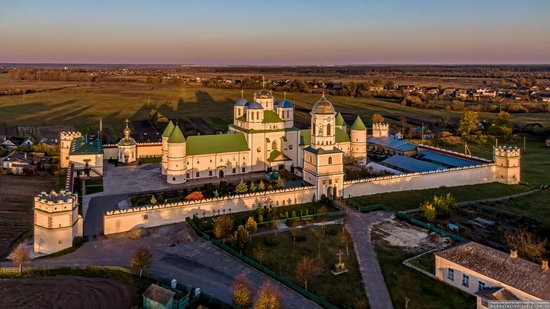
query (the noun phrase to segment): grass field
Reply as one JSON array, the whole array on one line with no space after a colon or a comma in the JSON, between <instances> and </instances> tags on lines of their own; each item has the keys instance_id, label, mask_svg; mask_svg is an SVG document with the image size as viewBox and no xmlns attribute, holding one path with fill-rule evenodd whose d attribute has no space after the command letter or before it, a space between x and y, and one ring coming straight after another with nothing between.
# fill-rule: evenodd
<instances>
[{"instance_id":1,"label":"grass field","mask_svg":"<svg viewBox=\"0 0 550 309\"><path fill-rule=\"evenodd\" d=\"M123 119L146 120L152 107L156 107L171 119L188 119L194 117L207 117L208 122L217 127L231 122L233 113L233 102L240 97L240 89L185 88L157 86L135 83L81 83L76 86L53 91L0 97L0 106L3 118L7 125L51 125L61 123L73 126L77 129L82 129L86 126L99 123L99 116L103 118L104 124L118 130L123 128ZM431 122L446 115L456 121L462 113L413 108L401 106L398 101L372 98L328 97L350 122L354 114L359 114L369 123L372 113L380 113L396 123L401 115ZM319 99L320 95L314 94L289 93L287 97L295 103L297 126L309 126L309 112L313 104ZM516 123L527 123L538 122L548 126L550 119L546 114L525 114L513 114ZM245 90L245 98L252 100L253 90ZM492 118L495 114L481 113L481 118ZM274 93L278 99L283 98L283 93ZM0 80L7 78L0 75Z\"/></svg>"},{"instance_id":2,"label":"grass field","mask_svg":"<svg viewBox=\"0 0 550 309\"><path fill-rule=\"evenodd\" d=\"M475 308L475 298L452 287L431 278L402 264L402 261L414 255L395 247L391 247L384 244L380 241L375 241L375 249L385 282L390 294L394 308L405 308L406 299L409 299L408 308L412 309L417 308L429 309L434 308ZM430 266L425 265L427 269Z\"/></svg>"},{"instance_id":3,"label":"grass field","mask_svg":"<svg viewBox=\"0 0 550 309\"><path fill-rule=\"evenodd\" d=\"M289 232L280 233L276 236L272 235L259 236L253 238L244 251L246 255L253 257L253 249L261 245L268 253L267 258L262 264L267 267L294 281L303 286L302 282L296 278L296 263L304 256L316 258L320 245L322 265L320 274L308 282L308 289L341 308L366 308L368 305L353 247L349 247L349 257L345 253L345 247L339 245L339 235L342 229L340 225L326 227L324 235L320 227L313 227L300 230L299 234L306 238L302 241L297 241L294 247L293 240ZM330 268L337 262L336 252L340 249L344 252L344 262L350 272L336 277L330 272Z\"/></svg>"}]
</instances>

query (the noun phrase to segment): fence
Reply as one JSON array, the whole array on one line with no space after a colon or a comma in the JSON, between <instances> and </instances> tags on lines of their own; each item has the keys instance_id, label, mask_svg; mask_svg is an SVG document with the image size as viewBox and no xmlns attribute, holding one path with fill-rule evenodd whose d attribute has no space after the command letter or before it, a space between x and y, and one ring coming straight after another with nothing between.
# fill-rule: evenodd
<instances>
[{"instance_id":1,"label":"fence","mask_svg":"<svg viewBox=\"0 0 550 309\"><path fill-rule=\"evenodd\" d=\"M290 288L313 302L325 308L338 308L324 299L319 296L308 291L302 287L291 280L258 263L252 259L240 253L218 240L212 240L212 243L221 249L244 262L253 267L259 271L269 276Z\"/></svg>"},{"instance_id":2,"label":"fence","mask_svg":"<svg viewBox=\"0 0 550 309\"><path fill-rule=\"evenodd\" d=\"M414 225L427 229L436 233L444 237L448 237L456 241L463 242L468 240L458 235L439 228L432 224L424 222L413 217L407 214L398 211L394 213L396 217L404 220Z\"/></svg>"},{"instance_id":3,"label":"fence","mask_svg":"<svg viewBox=\"0 0 550 309\"><path fill-rule=\"evenodd\" d=\"M368 212L382 210L389 211L389 209L388 208L383 206L384 205L377 204L373 204L371 205L361 206L357 208L358 211L363 213Z\"/></svg>"},{"instance_id":4,"label":"fence","mask_svg":"<svg viewBox=\"0 0 550 309\"><path fill-rule=\"evenodd\" d=\"M186 221L187 223L196 234L200 237L208 241L210 240L210 236L200 230L193 220L188 217L187 216Z\"/></svg>"}]
</instances>

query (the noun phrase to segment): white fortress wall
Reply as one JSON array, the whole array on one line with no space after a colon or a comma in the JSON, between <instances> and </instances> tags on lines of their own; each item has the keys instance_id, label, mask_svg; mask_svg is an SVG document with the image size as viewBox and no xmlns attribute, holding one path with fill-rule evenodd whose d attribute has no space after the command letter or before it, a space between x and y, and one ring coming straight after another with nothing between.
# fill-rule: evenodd
<instances>
[{"instance_id":1,"label":"white fortress wall","mask_svg":"<svg viewBox=\"0 0 550 309\"><path fill-rule=\"evenodd\" d=\"M151 227L158 226L185 221L186 217L192 217L194 214L200 217L217 215L219 210L220 214L246 211L256 209L258 203L264 203L267 198L271 199L273 207L311 202L316 190L314 186L293 188L237 195L226 197L207 199L196 201L190 201L132 208L125 210L119 210L107 212L104 216L104 234L118 233L128 231L136 226Z\"/></svg>"},{"instance_id":2,"label":"white fortress wall","mask_svg":"<svg viewBox=\"0 0 550 309\"><path fill-rule=\"evenodd\" d=\"M343 197L347 198L355 196L369 195L381 193L411 190L426 189L447 186L447 187L488 183L495 181L494 170L494 163L466 167L419 173L409 173L397 175L379 177L345 182L344 187Z\"/></svg>"},{"instance_id":3,"label":"white fortress wall","mask_svg":"<svg viewBox=\"0 0 550 309\"><path fill-rule=\"evenodd\" d=\"M162 143L155 143L137 143L137 158L148 157L162 157ZM118 159L118 144L104 144L103 147L104 159Z\"/></svg>"},{"instance_id":4,"label":"white fortress wall","mask_svg":"<svg viewBox=\"0 0 550 309\"><path fill-rule=\"evenodd\" d=\"M103 149L104 157L105 160L110 159L117 159L118 157L118 146L116 145L103 145Z\"/></svg>"}]
</instances>

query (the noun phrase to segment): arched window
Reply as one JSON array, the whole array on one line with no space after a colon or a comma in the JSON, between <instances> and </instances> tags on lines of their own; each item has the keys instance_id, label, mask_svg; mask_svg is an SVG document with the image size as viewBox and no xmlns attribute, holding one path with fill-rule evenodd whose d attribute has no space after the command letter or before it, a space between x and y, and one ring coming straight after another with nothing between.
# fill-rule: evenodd
<instances>
[{"instance_id":1,"label":"arched window","mask_svg":"<svg viewBox=\"0 0 550 309\"><path fill-rule=\"evenodd\" d=\"M331 124L329 124L331 123L327 124L327 136L330 136L331 134Z\"/></svg>"},{"instance_id":2,"label":"arched window","mask_svg":"<svg viewBox=\"0 0 550 309\"><path fill-rule=\"evenodd\" d=\"M323 128L321 124L318 129L318 135L322 135L323 133Z\"/></svg>"},{"instance_id":3,"label":"arched window","mask_svg":"<svg viewBox=\"0 0 550 309\"><path fill-rule=\"evenodd\" d=\"M258 119L259 121L260 117L259 115L260 115L259 111L258 110L256 113L257 120Z\"/></svg>"},{"instance_id":4,"label":"arched window","mask_svg":"<svg viewBox=\"0 0 550 309\"><path fill-rule=\"evenodd\" d=\"M328 164L332 164L332 157L329 157L328 160Z\"/></svg>"},{"instance_id":5,"label":"arched window","mask_svg":"<svg viewBox=\"0 0 550 309\"><path fill-rule=\"evenodd\" d=\"M277 149L277 145L276 141L273 141L272 144L272 149L275 150Z\"/></svg>"},{"instance_id":6,"label":"arched window","mask_svg":"<svg viewBox=\"0 0 550 309\"><path fill-rule=\"evenodd\" d=\"M251 120L254 120L254 112L249 113L251 114Z\"/></svg>"},{"instance_id":7,"label":"arched window","mask_svg":"<svg viewBox=\"0 0 550 309\"><path fill-rule=\"evenodd\" d=\"M290 118L290 110L287 110L287 111L286 115L287 113L286 118Z\"/></svg>"}]
</instances>

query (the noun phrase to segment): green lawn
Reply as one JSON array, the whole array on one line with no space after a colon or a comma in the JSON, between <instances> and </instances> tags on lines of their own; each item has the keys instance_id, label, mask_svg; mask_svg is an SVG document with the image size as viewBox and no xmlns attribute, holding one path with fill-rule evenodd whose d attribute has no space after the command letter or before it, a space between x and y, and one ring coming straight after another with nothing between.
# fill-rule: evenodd
<instances>
[{"instance_id":1,"label":"green lawn","mask_svg":"<svg viewBox=\"0 0 550 309\"><path fill-rule=\"evenodd\" d=\"M352 245L349 249L349 257L345 253L345 247L340 245L339 236L342 230L342 225L326 227L324 235L320 227L313 227L301 230L298 234L306 238L301 241L297 241L295 247L290 232L279 233L275 238L275 234L254 237L252 241L246 248L243 253L253 258L253 249L260 246L268 252L267 258L263 263L263 265L303 286L303 283L296 278L296 263L304 256L315 258L318 254L320 248L322 264L320 275L313 278L308 284L309 290L322 297L331 303L341 308L366 308L368 304ZM349 270L346 274L335 276L330 272L330 268L337 262L336 252L340 249L344 252L344 262Z\"/></svg>"},{"instance_id":2,"label":"green lawn","mask_svg":"<svg viewBox=\"0 0 550 309\"><path fill-rule=\"evenodd\" d=\"M397 248L388 246L380 241L375 242L375 248L379 263L394 306L396 308L405 308L406 299L409 299L408 308L412 309L417 308L427 309L452 308L475 308L476 304L476 298L457 289L429 277L402 264L402 261L414 255Z\"/></svg>"},{"instance_id":3,"label":"green lawn","mask_svg":"<svg viewBox=\"0 0 550 309\"><path fill-rule=\"evenodd\" d=\"M504 210L519 215L524 215L542 222L545 226L550 227L550 189L522 197L516 198L509 200L497 202L487 203L488 206Z\"/></svg>"},{"instance_id":4,"label":"green lawn","mask_svg":"<svg viewBox=\"0 0 550 309\"><path fill-rule=\"evenodd\" d=\"M418 208L422 202L430 199L435 195L445 194L450 192L455 196L458 202L503 196L526 191L530 189L530 187L518 185L512 186L496 183L490 183L486 184L454 187L448 187L420 190L405 191L379 194L365 196L353 197L346 200L353 206L356 207L374 204L380 204L392 210L404 210Z\"/></svg>"}]
</instances>

